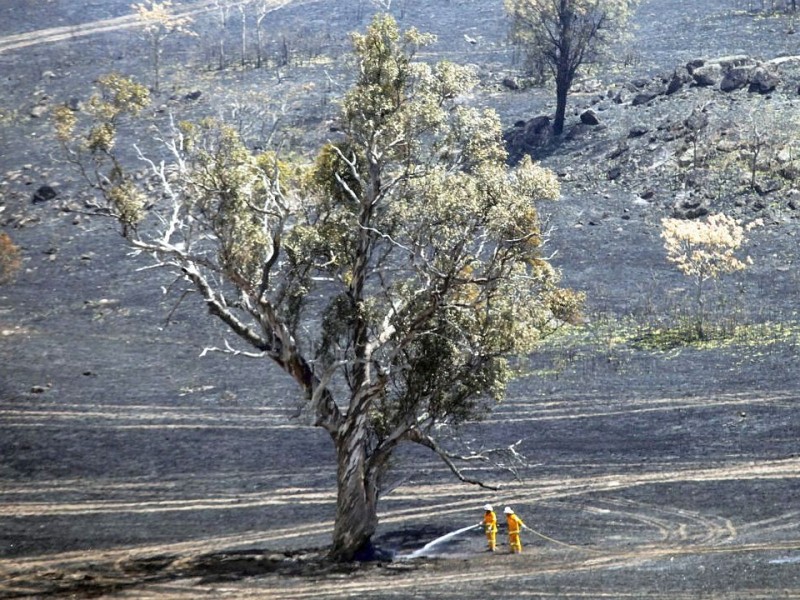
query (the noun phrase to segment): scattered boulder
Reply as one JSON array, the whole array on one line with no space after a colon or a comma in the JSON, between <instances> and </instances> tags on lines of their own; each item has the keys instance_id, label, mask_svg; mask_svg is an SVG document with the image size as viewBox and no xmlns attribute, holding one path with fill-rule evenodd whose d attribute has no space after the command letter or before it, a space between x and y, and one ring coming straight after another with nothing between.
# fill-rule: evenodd
<instances>
[{"instance_id":1,"label":"scattered boulder","mask_svg":"<svg viewBox=\"0 0 800 600\"><path fill-rule=\"evenodd\" d=\"M746 55L731 55L717 58L713 62L717 63L725 70L732 69L730 68L745 66L754 66L757 61Z\"/></svg>"},{"instance_id":2,"label":"scattered boulder","mask_svg":"<svg viewBox=\"0 0 800 600\"><path fill-rule=\"evenodd\" d=\"M686 168L692 166L695 162L695 152L693 148L689 147L682 153L678 156L677 161L677 165L682 168Z\"/></svg>"},{"instance_id":3,"label":"scattered boulder","mask_svg":"<svg viewBox=\"0 0 800 600\"><path fill-rule=\"evenodd\" d=\"M52 186L48 185L42 185L33 193L32 201L34 204L39 203L43 203L53 199L59 194Z\"/></svg>"},{"instance_id":4,"label":"scattered boulder","mask_svg":"<svg viewBox=\"0 0 800 600\"><path fill-rule=\"evenodd\" d=\"M629 130L628 134L628 138L638 138L643 136L648 133L649 129L646 125L638 124L633 126Z\"/></svg>"},{"instance_id":5,"label":"scattered boulder","mask_svg":"<svg viewBox=\"0 0 800 600\"><path fill-rule=\"evenodd\" d=\"M793 150L791 146L783 146L775 155L775 159L777 163L782 165L790 162L794 159L794 155Z\"/></svg>"},{"instance_id":6,"label":"scattered boulder","mask_svg":"<svg viewBox=\"0 0 800 600\"><path fill-rule=\"evenodd\" d=\"M526 121L517 121L512 129L504 134L504 140L509 151L511 159L519 158L527 154L535 153L538 149L547 145L552 141L553 135L551 120L549 116L538 116Z\"/></svg>"},{"instance_id":7,"label":"scattered boulder","mask_svg":"<svg viewBox=\"0 0 800 600\"><path fill-rule=\"evenodd\" d=\"M587 125L581 122L580 122L565 130L564 136L564 140L569 141L574 141L579 139L587 135L591 130L594 126Z\"/></svg>"},{"instance_id":8,"label":"scattered boulder","mask_svg":"<svg viewBox=\"0 0 800 600\"><path fill-rule=\"evenodd\" d=\"M600 124L600 120L595 111L591 109L586 109L580 116L581 123L592 126L596 126Z\"/></svg>"},{"instance_id":9,"label":"scattered boulder","mask_svg":"<svg viewBox=\"0 0 800 600\"><path fill-rule=\"evenodd\" d=\"M609 160L613 160L620 157L628 151L628 144L623 141L618 143L616 147L610 152L608 154L606 158Z\"/></svg>"},{"instance_id":10,"label":"scattered boulder","mask_svg":"<svg viewBox=\"0 0 800 600\"><path fill-rule=\"evenodd\" d=\"M758 179L754 184L754 189L760 196L764 196L780 190L782 188L782 184L778 178L768 178L766 179Z\"/></svg>"},{"instance_id":11,"label":"scattered boulder","mask_svg":"<svg viewBox=\"0 0 800 600\"><path fill-rule=\"evenodd\" d=\"M631 102L631 106L638 106L646 104L653 100L657 94L651 91L644 91L636 94Z\"/></svg>"},{"instance_id":12,"label":"scattered boulder","mask_svg":"<svg viewBox=\"0 0 800 600\"><path fill-rule=\"evenodd\" d=\"M785 179L791 181L795 181L800 179L800 166L796 162L792 162L785 165L779 169L778 173Z\"/></svg>"},{"instance_id":13,"label":"scattered boulder","mask_svg":"<svg viewBox=\"0 0 800 600\"><path fill-rule=\"evenodd\" d=\"M624 87L620 89L613 95L612 100L615 104L623 104L628 102L631 97L631 91Z\"/></svg>"},{"instance_id":14,"label":"scattered boulder","mask_svg":"<svg viewBox=\"0 0 800 600\"><path fill-rule=\"evenodd\" d=\"M730 153L739 150L740 146L736 141L732 140L725 140L723 139L718 142L715 147L718 152L725 153Z\"/></svg>"},{"instance_id":15,"label":"scattered boulder","mask_svg":"<svg viewBox=\"0 0 800 600\"><path fill-rule=\"evenodd\" d=\"M787 205L790 209L795 211L800 210L800 190L793 188L786 193L787 199Z\"/></svg>"},{"instance_id":16,"label":"scattered boulder","mask_svg":"<svg viewBox=\"0 0 800 600\"><path fill-rule=\"evenodd\" d=\"M724 92L730 92L742 89L749 85L749 91L765 94L774 91L781 82L781 78L776 71L777 67L774 62L763 63L745 55L732 55L708 61L694 61L686 65L686 70L697 87L717 87ZM668 90L679 90L681 86L676 70L676 75L668 86Z\"/></svg>"},{"instance_id":17,"label":"scattered boulder","mask_svg":"<svg viewBox=\"0 0 800 600\"><path fill-rule=\"evenodd\" d=\"M44 116L47 112L48 108L46 104L38 104L32 108L29 114L30 118L40 118Z\"/></svg>"},{"instance_id":18,"label":"scattered boulder","mask_svg":"<svg viewBox=\"0 0 800 600\"><path fill-rule=\"evenodd\" d=\"M592 184L585 184L581 177L574 178L581 189L588 186L631 192L636 202L665 209L679 218L694 219L722 210L744 217L756 210L755 203L763 204L782 218L800 219L800 161L790 143L780 142L764 154L772 160L770 171L759 172L756 184L750 190L750 181L739 181L731 171L731 193L722 196L708 185L715 175L713 163L706 164L708 157L735 153L734 160L746 162L748 111L757 98L750 98L745 90L766 94L772 91L776 115L785 116L795 98L791 97L800 84L800 56L785 67L740 55L715 59L697 60L658 75L615 84L601 93L583 97L581 106L572 110L562 140L573 142L566 149L591 160ZM551 117L540 116L519 121L505 133L511 163L528 154L540 159L554 144ZM657 113L651 108L622 116L614 103L631 106L658 105ZM706 136L703 132L713 126L715 130ZM790 187L799 190L788 196ZM566 181L567 177L559 171L559 177Z\"/></svg>"}]
</instances>

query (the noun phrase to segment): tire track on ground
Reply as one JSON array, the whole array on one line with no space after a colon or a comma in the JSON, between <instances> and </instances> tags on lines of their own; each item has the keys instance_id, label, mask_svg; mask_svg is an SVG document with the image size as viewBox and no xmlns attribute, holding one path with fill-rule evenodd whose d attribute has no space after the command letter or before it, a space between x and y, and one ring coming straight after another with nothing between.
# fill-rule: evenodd
<instances>
[{"instance_id":1,"label":"tire track on ground","mask_svg":"<svg viewBox=\"0 0 800 600\"><path fill-rule=\"evenodd\" d=\"M791 538L774 541L736 539L736 529L726 520L672 507L663 508L630 500L604 498L585 504L577 500L587 494L665 482L665 473L612 474L575 480L561 479L543 482L543 486L517 486L502 495L506 501L534 505L550 499L574 498L576 512L589 508L609 511L611 517L652 527L661 538L631 545L589 546L593 551L590 555L572 551L566 555L559 549L546 548L521 556L519 560L535 560L536 577L614 568L629 568L645 562L680 556L761 553L795 550L800 547L800 539ZM118 548L86 552L71 552L0 561L0 569L6 581L5 590L36 584L39 578L58 568L75 570L88 563L128 562L137 557L172 555L185 561L201 554L262 545L330 533L332 522L319 521L302 525L168 544ZM446 571L401 573L392 578L392 590L397 593L407 592L445 593L454 585L488 586L509 576L504 560L476 574ZM767 462L760 465L744 463L704 469L673 470L666 478L671 484L682 480L711 481L738 479L798 478L800 459ZM280 579L284 600L330 597L334 594L369 594L378 591L375 581L308 580ZM422 502L430 496L436 504L426 517L461 516L473 512L482 492L463 495L463 487L454 484L415 489ZM380 520L385 524L408 522L408 518L419 513L419 506L387 511ZM795 511L780 519L767 520L754 526L790 528L797 521ZM287 489L275 495L287 499L299 490ZM172 597L170 592L153 590L153 597Z\"/></svg>"},{"instance_id":2,"label":"tire track on ground","mask_svg":"<svg viewBox=\"0 0 800 600\"><path fill-rule=\"evenodd\" d=\"M132 13L123 16L97 20L74 26L64 26L41 29L0 37L0 54L10 51L37 45L47 44L105 33L141 27L143 24L137 14ZM192 17L214 11L215 0L201 0L189 8L175 10L172 14L176 17ZM269 13L280 9L290 4L308 4L299 0L273 0ZM230 0L227 6L234 7L245 4L248 0Z\"/></svg>"}]
</instances>

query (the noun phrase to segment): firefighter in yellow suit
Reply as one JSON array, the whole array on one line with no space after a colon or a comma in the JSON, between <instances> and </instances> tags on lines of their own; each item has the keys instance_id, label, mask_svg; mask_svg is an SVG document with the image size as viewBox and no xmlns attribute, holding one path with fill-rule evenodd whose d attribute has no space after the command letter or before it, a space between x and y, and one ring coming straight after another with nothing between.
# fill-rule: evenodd
<instances>
[{"instance_id":1,"label":"firefighter in yellow suit","mask_svg":"<svg viewBox=\"0 0 800 600\"><path fill-rule=\"evenodd\" d=\"M509 539L509 544L511 553L522 553L522 546L520 536L520 529L525 526L524 522L517 516L512 508L507 505L504 509L504 513L506 517Z\"/></svg>"},{"instance_id":2,"label":"firefighter in yellow suit","mask_svg":"<svg viewBox=\"0 0 800 600\"><path fill-rule=\"evenodd\" d=\"M488 547L488 551L494 552L496 549L497 519L496 514L490 504L486 504L484 507L485 514L482 523L486 535Z\"/></svg>"}]
</instances>

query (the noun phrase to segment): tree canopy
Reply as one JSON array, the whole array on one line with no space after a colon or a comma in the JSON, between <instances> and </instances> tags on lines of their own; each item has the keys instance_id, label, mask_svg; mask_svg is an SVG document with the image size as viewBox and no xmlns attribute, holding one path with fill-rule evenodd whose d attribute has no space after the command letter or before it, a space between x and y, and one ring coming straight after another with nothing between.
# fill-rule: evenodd
<instances>
[{"instance_id":1,"label":"tree canopy","mask_svg":"<svg viewBox=\"0 0 800 600\"><path fill-rule=\"evenodd\" d=\"M634 7L638 4L638 0L504 0L506 10L511 18L511 39L525 50L529 64L540 65L551 73L556 83L556 108L553 131L558 135L563 131L568 93L579 70L586 65L598 62L613 42L617 41Z\"/></svg>"},{"instance_id":2,"label":"tree canopy","mask_svg":"<svg viewBox=\"0 0 800 600\"><path fill-rule=\"evenodd\" d=\"M376 505L392 452L403 442L419 443L437 453L461 480L480 483L461 472L441 427L480 418L503 395L512 370L508 359L531 352L542 337L576 314L582 295L559 287L559 274L541 254L545 236L535 203L559 197L556 175L527 159L509 171L497 114L469 106L462 98L477 84L471 69L446 62L430 65L414 60L416 50L434 39L413 29L402 33L391 16L377 16L364 34L353 34L355 82L342 100L341 137L323 145L309 165L285 160L273 152L251 153L233 129L221 122L172 123L156 136L163 154L148 156L136 144L121 142L119 124L147 105L147 89L127 79L112 75L100 81L101 91L89 105L94 121L83 130L67 110L58 113L58 135L97 193L96 212L116 218L128 243L164 268L191 282L213 316L222 320L239 339L224 349L272 361L296 381L309 423L327 430L333 440L338 464L338 497L332 556L347 560L368 543L377 526ZM131 150L148 167L158 192L150 192L131 173L122 154Z\"/></svg>"}]
</instances>

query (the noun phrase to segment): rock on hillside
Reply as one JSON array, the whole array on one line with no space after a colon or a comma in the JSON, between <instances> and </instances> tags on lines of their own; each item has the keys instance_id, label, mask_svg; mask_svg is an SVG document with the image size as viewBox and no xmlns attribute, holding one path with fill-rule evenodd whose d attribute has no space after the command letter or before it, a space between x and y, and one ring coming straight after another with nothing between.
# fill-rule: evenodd
<instances>
[{"instance_id":1,"label":"rock on hillside","mask_svg":"<svg viewBox=\"0 0 800 600\"><path fill-rule=\"evenodd\" d=\"M623 189L680 217L691 218L722 211L744 219L759 217L774 221L800 218L800 146L787 125L797 124L796 109L800 84L800 57L784 57L765 61L742 55L691 61L655 78L633 80L593 94L574 93L570 100L574 119L562 138L553 137L549 116L541 115L517 122L505 135L512 161L528 153L554 167L568 184L577 189Z\"/></svg>"}]
</instances>

